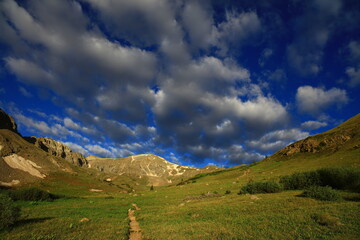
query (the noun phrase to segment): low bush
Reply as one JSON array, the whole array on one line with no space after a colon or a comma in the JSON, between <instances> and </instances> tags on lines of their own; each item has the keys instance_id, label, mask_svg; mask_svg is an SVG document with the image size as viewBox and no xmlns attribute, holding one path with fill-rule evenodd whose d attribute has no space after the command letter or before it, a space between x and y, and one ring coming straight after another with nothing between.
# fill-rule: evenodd
<instances>
[{"instance_id":1,"label":"low bush","mask_svg":"<svg viewBox=\"0 0 360 240\"><path fill-rule=\"evenodd\" d=\"M55 199L57 199L61 197L36 188L24 188L26 189L21 189L8 191L8 194L11 199L15 201L21 200L24 201L52 201Z\"/></svg>"},{"instance_id":2,"label":"low bush","mask_svg":"<svg viewBox=\"0 0 360 240\"><path fill-rule=\"evenodd\" d=\"M0 230L2 230L10 226L11 225L19 218L20 214L20 208L15 206L14 205L13 201L6 195L2 194L0 194Z\"/></svg>"},{"instance_id":3,"label":"low bush","mask_svg":"<svg viewBox=\"0 0 360 240\"><path fill-rule=\"evenodd\" d=\"M336 189L346 190L350 190L360 192L360 171L356 169L344 168L325 168L314 171L298 173L295 173L289 176L284 176L280 178L280 183L283 184L285 190L304 189L313 186L329 186Z\"/></svg>"},{"instance_id":4,"label":"low bush","mask_svg":"<svg viewBox=\"0 0 360 240\"><path fill-rule=\"evenodd\" d=\"M317 170L318 173L320 177L322 184L322 186L331 186L332 188L346 190L350 190L359 192L360 180L360 171L356 169L344 168L323 168L325 169L321 169Z\"/></svg>"},{"instance_id":5,"label":"low bush","mask_svg":"<svg viewBox=\"0 0 360 240\"><path fill-rule=\"evenodd\" d=\"M239 194L243 194L250 193L248 194L263 193L274 193L281 192L283 189L282 185L279 184L279 183L271 181L266 181L268 182L251 182L241 188Z\"/></svg>"},{"instance_id":6,"label":"low bush","mask_svg":"<svg viewBox=\"0 0 360 240\"><path fill-rule=\"evenodd\" d=\"M307 197L319 200L328 201L338 201L342 199L340 193L333 189L329 186L324 186L326 187L320 186L314 186L310 187L303 192L301 196L306 197Z\"/></svg>"},{"instance_id":7,"label":"low bush","mask_svg":"<svg viewBox=\"0 0 360 240\"><path fill-rule=\"evenodd\" d=\"M323 184L321 182L320 176L316 171L312 171L310 172L294 173L293 175L281 177L280 182L283 186L285 190L305 189L311 186L319 185Z\"/></svg>"}]
</instances>

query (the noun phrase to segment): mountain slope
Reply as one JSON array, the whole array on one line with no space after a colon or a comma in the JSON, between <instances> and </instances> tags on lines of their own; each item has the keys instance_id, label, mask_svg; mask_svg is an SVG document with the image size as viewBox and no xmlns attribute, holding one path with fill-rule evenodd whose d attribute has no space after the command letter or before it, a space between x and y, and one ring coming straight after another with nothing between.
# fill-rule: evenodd
<instances>
[{"instance_id":1,"label":"mountain slope","mask_svg":"<svg viewBox=\"0 0 360 240\"><path fill-rule=\"evenodd\" d=\"M335 128L320 134L315 135L299 141L292 144L288 146L274 154L271 158L281 160L279 159L289 157L301 153L324 153L329 154L334 153L338 151L352 151L360 148L360 113Z\"/></svg>"},{"instance_id":2,"label":"mountain slope","mask_svg":"<svg viewBox=\"0 0 360 240\"><path fill-rule=\"evenodd\" d=\"M360 114L358 114L333 129L307 138L293 143L277 152L271 156L261 161L248 165L242 165L230 168L220 171L208 174L204 174L196 176L196 181L209 184L218 184L231 189L235 183L246 183L247 181L276 179L280 176L288 175L293 173L313 170L328 167L345 167L360 168ZM194 180L190 179L189 183Z\"/></svg>"},{"instance_id":3,"label":"mountain slope","mask_svg":"<svg viewBox=\"0 0 360 240\"><path fill-rule=\"evenodd\" d=\"M27 185L36 186L64 194L77 195L81 193L88 192L92 189L124 192L130 192L141 189L145 186L139 186L139 183L126 176L122 176L101 172L91 169L80 167L79 160L83 161L83 167L87 164L85 158L79 153L72 152L70 148L54 140L47 138L24 138L18 133L16 124L13 118L0 109L0 186L9 187L14 187Z\"/></svg>"},{"instance_id":4,"label":"mountain slope","mask_svg":"<svg viewBox=\"0 0 360 240\"><path fill-rule=\"evenodd\" d=\"M157 186L180 182L182 179L186 179L196 175L196 174L201 173L219 170L221 168L205 168L201 169L178 165L169 162L163 158L152 154L143 154L139 155L135 155L123 158L111 159L113 158L101 158L93 156L87 157L88 165L89 168L93 168L106 173L112 173L122 175L127 175L136 178L141 179L142 182L147 184Z\"/></svg>"},{"instance_id":5,"label":"mountain slope","mask_svg":"<svg viewBox=\"0 0 360 240\"><path fill-rule=\"evenodd\" d=\"M0 129L0 184L9 186L14 185L41 180L47 177L51 172L60 171L71 173L73 170L69 164L58 157L49 155L47 153L24 140L21 136L7 129Z\"/></svg>"}]
</instances>

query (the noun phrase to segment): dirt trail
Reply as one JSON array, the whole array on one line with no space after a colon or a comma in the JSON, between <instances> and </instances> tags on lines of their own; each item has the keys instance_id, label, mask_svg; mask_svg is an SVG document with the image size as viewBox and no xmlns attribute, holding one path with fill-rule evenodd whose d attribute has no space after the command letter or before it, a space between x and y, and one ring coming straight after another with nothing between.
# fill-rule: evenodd
<instances>
[{"instance_id":1,"label":"dirt trail","mask_svg":"<svg viewBox=\"0 0 360 240\"><path fill-rule=\"evenodd\" d=\"M141 229L139 223L136 221L135 212L136 211L142 210L135 204L132 204L132 205L135 209L136 210L129 209L128 212L128 217L130 221L130 229L129 240L142 240L142 236Z\"/></svg>"}]
</instances>

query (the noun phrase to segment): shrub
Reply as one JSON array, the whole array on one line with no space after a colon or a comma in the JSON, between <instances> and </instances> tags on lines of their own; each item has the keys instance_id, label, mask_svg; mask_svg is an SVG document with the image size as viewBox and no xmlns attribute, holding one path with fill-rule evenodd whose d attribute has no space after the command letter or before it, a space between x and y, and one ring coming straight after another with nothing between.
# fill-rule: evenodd
<instances>
[{"instance_id":1,"label":"shrub","mask_svg":"<svg viewBox=\"0 0 360 240\"><path fill-rule=\"evenodd\" d=\"M307 197L319 200L328 201L338 201L342 199L341 195L335 190L328 186L322 187L324 186L312 186L305 190L301 196L306 197Z\"/></svg>"},{"instance_id":2,"label":"shrub","mask_svg":"<svg viewBox=\"0 0 360 240\"><path fill-rule=\"evenodd\" d=\"M323 186L331 186L332 188L346 190L353 190L358 192L359 191L360 181L360 171L355 169L345 168L323 168L325 169L321 169L317 170L317 171L319 175Z\"/></svg>"},{"instance_id":3,"label":"shrub","mask_svg":"<svg viewBox=\"0 0 360 240\"><path fill-rule=\"evenodd\" d=\"M59 196L55 195L45 191L35 188L27 188L23 189L8 191L8 194L11 199L15 201L19 200L26 201L52 201L59 198Z\"/></svg>"},{"instance_id":4,"label":"shrub","mask_svg":"<svg viewBox=\"0 0 360 240\"><path fill-rule=\"evenodd\" d=\"M294 173L293 175L281 177L280 182L282 184L283 184L285 190L305 189L311 186L317 185L321 185L321 181L320 176L317 171L312 171L310 172Z\"/></svg>"},{"instance_id":5,"label":"shrub","mask_svg":"<svg viewBox=\"0 0 360 240\"><path fill-rule=\"evenodd\" d=\"M13 224L19 217L20 215L20 208L14 206L13 202L8 196L1 194L0 195L0 230L2 230Z\"/></svg>"},{"instance_id":6,"label":"shrub","mask_svg":"<svg viewBox=\"0 0 360 240\"><path fill-rule=\"evenodd\" d=\"M325 168L314 171L298 173L295 173L289 176L285 176L281 177L280 182L286 190L303 189L307 188L311 186L330 186L336 189L351 190L355 191L360 192L360 171L355 169L345 168Z\"/></svg>"},{"instance_id":7,"label":"shrub","mask_svg":"<svg viewBox=\"0 0 360 240\"><path fill-rule=\"evenodd\" d=\"M248 194L263 193L272 193L281 192L283 189L282 185L279 184L279 183L271 181L266 181L268 182L251 182L241 188L239 194L243 194L250 193Z\"/></svg>"}]
</instances>

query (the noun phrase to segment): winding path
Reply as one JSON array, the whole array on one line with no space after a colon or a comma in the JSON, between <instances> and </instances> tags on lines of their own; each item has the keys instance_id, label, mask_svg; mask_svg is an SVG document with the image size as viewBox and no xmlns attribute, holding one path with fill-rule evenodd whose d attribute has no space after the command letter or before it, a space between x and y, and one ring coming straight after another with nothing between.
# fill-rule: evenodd
<instances>
[{"instance_id":1,"label":"winding path","mask_svg":"<svg viewBox=\"0 0 360 240\"><path fill-rule=\"evenodd\" d=\"M132 205L135 209L136 210L129 209L128 212L128 217L130 221L130 229L129 240L142 240L142 236L141 229L139 223L136 221L135 212L136 211L142 210L135 204L132 204Z\"/></svg>"}]
</instances>

